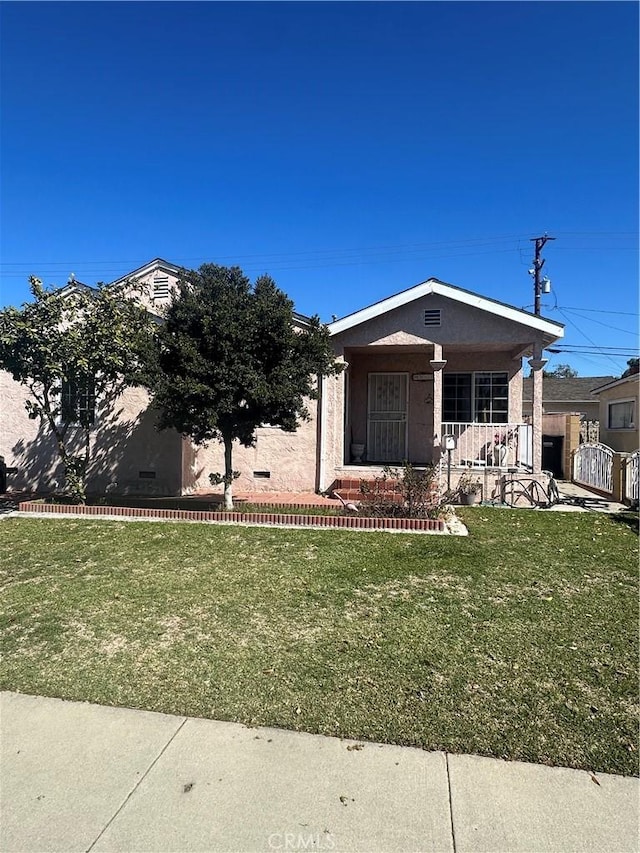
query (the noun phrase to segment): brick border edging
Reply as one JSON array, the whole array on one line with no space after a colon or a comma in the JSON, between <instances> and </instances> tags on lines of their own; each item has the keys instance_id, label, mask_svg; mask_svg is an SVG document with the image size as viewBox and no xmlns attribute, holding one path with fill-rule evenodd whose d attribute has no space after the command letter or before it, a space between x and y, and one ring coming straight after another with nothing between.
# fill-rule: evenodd
<instances>
[{"instance_id":1,"label":"brick border edging","mask_svg":"<svg viewBox=\"0 0 640 853\"><path fill-rule=\"evenodd\" d=\"M46 514L61 515L104 516L146 519L181 520L185 521L260 524L309 527L360 529L374 529L445 532L447 527L442 519L422 519L378 518L350 516L306 515L279 513L258 513L224 512L189 510L178 510L107 506L48 504L27 501L19 503L19 511Z\"/></svg>"}]
</instances>

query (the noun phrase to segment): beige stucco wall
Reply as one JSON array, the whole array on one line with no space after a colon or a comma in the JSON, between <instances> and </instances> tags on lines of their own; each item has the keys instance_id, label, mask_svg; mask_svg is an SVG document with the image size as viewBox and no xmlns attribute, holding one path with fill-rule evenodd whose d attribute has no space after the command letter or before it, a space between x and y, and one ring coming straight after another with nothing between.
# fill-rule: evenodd
<instances>
[{"instance_id":1,"label":"beige stucco wall","mask_svg":"<svg viewBox=\"0 0 640 853\"><path fill-rule=\"evenodd\" d=\"M600 426L600 442L619 452L632 452L639 448L639 427L638 422L640 418L638 409L639 389L639 378L636 374L620 384L606 390L599 392L600 408L599 412ZM634 400L635 428L626 430L616 429L609 429L608 404L613 401Z\"/></svg>"},{"instance_id":2,"label":"beige stucco wall","mask_svg":"<svg viewBox=\"0 0 640 853\"><path fill-rule=\"evenodd\" d=\"M19 468L18 473L8 475L8 488L50 491L55 485L60 475L55 444L50 434L40 428L39 421L29 419L24 406L26 395L25 389L18 383L14 381L9 373L0 370L0 453L3 457L8 468Z\"/></svg>"},{"instance_id":3,"label":"beige stucco wall","mask_svg":"<svg viewBox=\"0 0 640 853\"><path fill-rule=\"evenodd\" d=\"M140 276L131 278L132 287L129 293L146 308L155 314L161 315L168 304L170 300L170 295L174 293L177 289L177 277L173 274L161 269L155 270ZM154 278L158 275L167 277L169 281L169 297L157 299L153 299L153 284ZM128 291L125 286L125 293Z\"/></svg>"},{"instance_id":4,"label":"beige stucco wall","mask_svg":"<svg viewBox=\"0 0 640 853\"><path fill-rule=\"evenodd\" d=\"M125 391L108 411L98 406L95 425L90 436L90 462L87 479L88 492L97 493L107 491L137 494L179 494L181 485L182 439L173 431L158 432L155 428L155 414L149 408L149 397L143 389L133 388ZM8 477L8 487L12 489L47 492L62 488L63 472L52 433L37 420L30 420L24 407L25 389L5 372L0 372L0 397L2 404L0 415L0 455L4 455L6 466L17 470ZM69 446L81 452L81 431L70 427L68 432ZM155 479L139 477L141 472L155 472Z\"/></svg>"},{"instance_id":5,"label":"beige stucco wall","mask_svg":"<svg viewBox=\"0 0 640 853\"><path fill-rule=\"evenodd\" d=\"M348 374L344 371L337 376L327 377L322 382L322 393L324 401L320 417L319 444L318 454L319 460L318 481L320 490L325 490L330 487L336 478L336 471L342 466L345 450L345 388L348 384ZM343 355L339 354L339 361L344 362Z\"/></svg>"},{"instance_id":6,"label":"beige stucco wall","mask_svg":"<svg viewBox=\"0 0 640 853\"><path fill-rule=\"evenodd\" d=\"M510 346L516 347L530 345L537 336L542 343L541 335L529 327L436 294L430 294L345 331L335 336L336 345L342 348L374 344L387 345L408 345L435 342L447 346L462 346L475 347L480 344L498 349ZM424 327L424 309L441 310L441 325L437 327Z\"/></svg>"},{"instance_id":7,"label":"beige stucco wall","mask_svg":"<svg viewBox=\"0 0 640 853\"><path fill-rule=\"evenodd\" d=\"M262 427L257 430L257 439L254 447L245 448L235 441L233 449L233 469L241 474L234 482L233 487L236 492L247 491L315 491L316 482L317 401L309 401L307 407L311 416L309 421L302 422L295 433L288 433L276 427ZM213 487L208 479L211 473L224 474L224 451L222 443L212 442L203 446L193 446L190 451L191 459L185 471L184 491L188 493L201 491L222 493L223 486ZM269 478L256 476L256 472L269 472Z\"/></svg>"}]
</instances>

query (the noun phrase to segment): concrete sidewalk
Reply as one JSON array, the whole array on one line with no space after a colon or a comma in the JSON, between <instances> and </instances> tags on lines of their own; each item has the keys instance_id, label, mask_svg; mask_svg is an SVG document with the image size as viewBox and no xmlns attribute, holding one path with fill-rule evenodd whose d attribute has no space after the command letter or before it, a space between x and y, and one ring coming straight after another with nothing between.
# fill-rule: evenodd
<instances>
[{"instance_id":1,"label":"concrete sidewalk","mask_svg":"<svg viewBox=\"0 0 640 853\"><path fill-rule=\"evenodd\" d=\"M1 697L2 852L7 853L64 851L352 851L638 851L638 779L601 775L596 782L585 772L369 743L365 744L274 729L250 728L234 724L4 693Z\"/></svg>"},{"instance_id":2,"label":"concrete sidewalk","mask_svg":"<svg viewBox=\"0 0 640 853\"><path fill-rule=\"evenodd\" d=\"M549 511L567 511L617 513L628 511L629 507L612 499L590 491L574 483L567 481L558 481L557 486L561 499L572 503L561 503L551 507ZM584 502L584 506L579 506L580 502Z\"/></svg>"}]
</instances>

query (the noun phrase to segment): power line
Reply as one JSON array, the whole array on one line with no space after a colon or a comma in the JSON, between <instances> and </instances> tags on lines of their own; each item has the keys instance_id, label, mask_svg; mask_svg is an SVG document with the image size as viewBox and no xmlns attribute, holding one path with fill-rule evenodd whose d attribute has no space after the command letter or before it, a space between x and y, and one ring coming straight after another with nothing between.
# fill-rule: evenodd
<instances>
[{"instance_id":1,"label":"power line","mask_svg":"<svg viewBox=\"0 0 640 853\"><path fill-rule=\"evenodd\" d=\"M579 311L594 313L614 314L628 316L632 316L636 317L640 315L635 312L629 312L594 309L583 308L581 307L577 308L570 306L555 306L558 310Z\"/></svg>"},{"instance_id":2,"label":"power line","mask_svg":"<svg viewBox=\"0 0 640 853\"><path fill-rule=\"evenodd\" d=\"M619 366L614 362L612 357L613 353L608 353L604 351L605 348L599 346L591 339L560 309L558 309L560 314L566 319L568 324L574 327L578 333L588 341L591 346L587 349L594 349L599 352L604 356L607 356L611 362L615 364L616 368ZM624 355L616 352L616 355L624 357Z\"/></svg>"},{"instance_id":3,"label":"power line","mask_svg":"<svg viewBox=\"0 0 640 853\"><path fill-rule=\"evenodd\" d=\"M455 246L459 245L463 247L473 244L481 246L519 239L524 239L522 235L512 234L487 238L487 237L466 238L443 241L433 241L399 244L357 247L341 249L337 248L301 250L292 252L262 253L257 253L217 256L222 260L234 258L240 259L257 258L289 258L294 256L327 254L331 255L352 254L356 252L401 251L408 249L415 251L431 247ZM106 265L123 265L139 263L138 261L126 260L92 260L80 261L76 259L75 261L34 261L0 262L4 266L20 266L32 264L38 264L46 266L77 264ZM200 256L176 258L175 261L205 261L209 258Z\"/></svg>"},{"instance_id":4,"label":"power line","mask_svg":"<svg viewBox=\"0 0 640 853\"><path fill-rule=\"evenodd\" d=\"M596 354L600 353L603 357L613 356L622 357L634 357L640 354L640 349L636 348L625 348L621 347L615 348L589 347L583 347L577 346L573 347L561 346L553 346L545 348L550 352L555 353L563 352L569 354Z\"/></svg>"},{"instance_id":5,"label":"power line","mask_svg":"<svg viewBox=\"0 0 640 853\"><path fill-rule=\"evenodd\" d=\"M615 327L597 320L587 317L577 311L569 311L572 313L588 321L619 332L635 336L637 336L637 331L631 331L627 329L623 329L618 327ZM570 310L569 308L564 310Z\"/></svg>"},{"instance_id":6,"label":"power line","mask_svg":"<svg viewBox=\"0 0 640 853\"><path fill-rule=\"evenodd\" d=\"M349 248L310 249L291 252L263 253L250 253L230 255L218 255L219 260L272 259L287 259L303 256L319 256L323 255L338 256L364 252L385 253L417 252L427 249L441 250L446 247L474 248L502 243L516 240L515 251L522 251L521 241L530 239L521 234L508 234L489 237L470 237L448 240L419 242L400 244L386 244L375 246L364 246ZM5 267L27 266L34 267L76 266L85 265L93 267L101 266L132 265L138 264L138 260L98 260L94 259L84 260L75 259L60 261L0 261L0 266ZM561 232L564 236L616 236L620 239L636 236L631 232ZM176 258L175 262L190 262L205 261L210 258L203 256ZM574 250L591 249L604 250L608 247L572 247L565 244L558 247L564 250ZM618 251L619 247L609 247Z\"/></svg>"},{"instance_id":7,"label":"power line","mask_svg":"<svg viewBox=\"0 0 640 853\"><path fill-rule=\"evenodd\" d=\"M302 258L297 264L293 259L290 263L285 260L281 263L276 262L269 264L269 271L320 269L344 266L353 266L403 262L403 260L417 260L421 258L390 258L378 255L370 258L357 258L345 260L326 258L310 259L306 263ZM454 252L443 254L436 254L430 253L423 255L425 260L438 260L456 257L474 257L480 255L511 253L513 249L493 249L488 251ZM92 269L83 269L83 264L79 262L67 262L64 266L80 271L80 275L90 277L97 275L120 275L121 269L114 268L98 270ZM5 277L13 277L32 274L34 268L38 270L40 276L58 276L64 273L63 269L53 270L47 268L43 269L35 263L31 269L21 270L14 270L4 273ZM243 264L244 272L259 272L264 270L266 265L255 261L252 265ZM236 261L241 260L241 256L228 256ZM220 255L217 260L225 260Z\"/></svg>"}]
</instances>

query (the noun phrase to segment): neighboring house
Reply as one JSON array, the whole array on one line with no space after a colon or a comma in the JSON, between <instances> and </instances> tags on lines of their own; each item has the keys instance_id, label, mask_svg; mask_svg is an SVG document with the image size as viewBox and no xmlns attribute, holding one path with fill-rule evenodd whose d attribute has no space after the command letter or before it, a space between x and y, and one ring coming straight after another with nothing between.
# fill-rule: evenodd
<instances>
[{"instance_id":1,"label":"neighboring house","mask_svg":"<svg viewBox=\"0 0 640 853\"><path fill-rule=\"evenodd\" d=\"M593 393L594 388L601 386L614 380L615 376L604 376L561 378L547 375L544 379L543 402L543 413L579 413L584 421L597 421L599 417L599 401ZM533 381L531 377L525 377L523 381L523 415L530 415L532 411L532 387Z\"/></svg>"},{"instance_id":2,"label":"neighboring house","mask_svg":"<svg viewBox=\"0 0 640 853\"><path fill-rule=\"evenodd\" d=\"M243 490L325 491L340 479L372 475L386 464L435 464L441 460L443 436L455 436L452 464L497 471L516 464L529 466L536 475L541 469L543 350L562 337L564 326L433 278L328 325L337 358L348 366L340 375L322 380L319 400L309 402L310 418L293 434L266 425L258 430L255 448L234 448L234 468L240 472L236 487ZM126 390L111 413L96 411L88 490L157 494L181 494L210 490L209 473L224 471L222 447L215 442L200 448L170 430L158 434L146 391L135 388ZM0 392L5 403L0 416L0 450L11 472L9 488L49 490L62 480L52 441L24 412L25 389L0 372ZM159 315L176 285L180 268L158 258L117 281L136 279L144 288L142 302ZM529 424L524 423L522 401L522 360L527 357L534 376L535 402ZM304 331L305 318L296 314L295 323Z\"/></svg>"},{"instance_id":3,"label":"neighboring house","mask_svg":"<svg viewBox=\"0 0 640 853\"><path fill-rule=\"evenodd\" d=\"M638 414L639 386L639 374L635 374L611 381L596 388L594 392L599 401L600 433L600 442L619 452L632 452L640 448Z\"/></svg>"}]
</instances>

